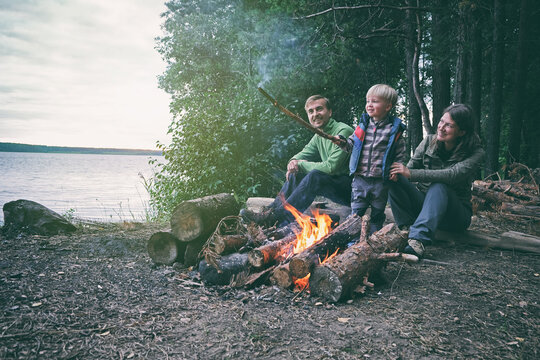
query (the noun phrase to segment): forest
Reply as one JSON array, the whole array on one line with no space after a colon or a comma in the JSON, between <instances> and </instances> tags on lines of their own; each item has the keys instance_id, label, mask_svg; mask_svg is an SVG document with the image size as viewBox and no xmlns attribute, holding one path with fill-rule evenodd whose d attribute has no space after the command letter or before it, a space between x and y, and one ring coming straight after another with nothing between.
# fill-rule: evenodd
<instances>
[{"instance_id":1,"label":"forest","mask_svg":"<svg viewBox=\"0 0 540 360\"><path fill-rule=\"evenodd\" d=\"M539 130L535 119L540 110L540 70L538 65L540 54L539 2L531 0L368 0L358 1L314 0L172 0L166 2L166 10L162 15L162 35L156 39L156 49L167 64L165 72L159 76L159 86L171 95L170 109L172 120L168 130L172 140L170 144L158 143L158 148L163 151L165 161L152 160L157 170L155 178L148 184L152 205L160 214L167 214L180 201L215 193L232 192L241 201L254 196L275 196L283 181L287 161L304 146L312 135L278 111L256 89L262 87L288 109L306 119L303 101L312 94L322 94L332 101L333 118L353 126L364 109L366 92L373 84L384 83L398 90L399 100L394 112L407 123L406 141L410 155L426 133L433 133L445 107L453 103L468 103L475 112L475 129L482 139L487 156L480 178L504 178L507 166L515 162L534 168L539 166Z\"/></svg>"}]
</instances>

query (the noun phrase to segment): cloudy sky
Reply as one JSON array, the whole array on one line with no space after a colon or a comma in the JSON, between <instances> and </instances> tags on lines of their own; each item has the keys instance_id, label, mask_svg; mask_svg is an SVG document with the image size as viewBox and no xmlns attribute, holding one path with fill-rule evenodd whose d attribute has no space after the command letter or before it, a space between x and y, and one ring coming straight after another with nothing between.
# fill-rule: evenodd
<instances>
[{"instance_id":1,"label":"cloudy sky","mask_svg":"<svg viewBox=\"0 0 540 360\"><path fill-rule=\"evenodd\" d=\"M157 76L164 71L165 65L156 50L154 38L161 34L160 26L162 22L160 15L165 9L164 0L0 0L0 142L70 146L154 149L157 140L169 145L167 128L171 118L168 108L169 96L157 86Z\"/></svg>"}]
</instances>

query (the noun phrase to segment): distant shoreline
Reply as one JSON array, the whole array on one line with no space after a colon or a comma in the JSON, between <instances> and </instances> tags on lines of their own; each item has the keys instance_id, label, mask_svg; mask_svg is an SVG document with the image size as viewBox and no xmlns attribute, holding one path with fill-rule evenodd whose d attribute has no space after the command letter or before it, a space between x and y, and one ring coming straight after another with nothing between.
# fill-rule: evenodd
<instances>
[{"instance_id":1,"label":"distant shoreline","mask_svg":"<svg viewBox=\"0 0 540 360\"><path fill-rule=\"evenodd\" d=\"M15 152L38 153L52 153L75 154L94 154L117 155L148 155L161 156L163 151L156 150L134 149L99 148L83 147L68 147L56 146L36 145L13 143L0 142L0 152Z\"/></svg>"}]
</instances>

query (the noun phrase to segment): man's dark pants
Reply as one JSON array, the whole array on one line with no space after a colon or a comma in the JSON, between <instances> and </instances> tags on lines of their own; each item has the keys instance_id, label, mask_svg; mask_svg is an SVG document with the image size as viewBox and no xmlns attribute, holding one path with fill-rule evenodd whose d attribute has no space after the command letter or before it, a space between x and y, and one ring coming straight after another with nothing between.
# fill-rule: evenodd
<instances>
[{"instance_id":1,"label":"man's dark pants","mask_svg":"<svg viewBox=\"0 0 540 360\"><path fill-rule=\"evenodd\" d=\"M312 203L316 196L322 196L342 205L350 206L351 192L351 184L352 178L347 175L330 175L318 170L313 170L305 174L298 173L290 175L288 180L284 184L279 194L270 206L274 209L277 217L282 224L294 221L294 218L290 212L284 209L280 198L282 194L287 202L301 212L304 212Z\"/></svg>"}]
</instances>

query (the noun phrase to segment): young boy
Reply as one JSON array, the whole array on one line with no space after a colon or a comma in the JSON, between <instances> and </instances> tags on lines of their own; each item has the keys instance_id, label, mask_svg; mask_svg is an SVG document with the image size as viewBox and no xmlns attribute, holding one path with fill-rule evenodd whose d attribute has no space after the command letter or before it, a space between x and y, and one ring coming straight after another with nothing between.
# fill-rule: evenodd
<instances>
[{"instance_id":1,"label":"young boy","mask_svg":"<svg viewBox=\"0 0 540 360\"><path fill-rule=\"evenodd\" d=\"M390 179L390 165L395 162L401 162L405 154L405 143L401 135L406 127L399 118L389 115L390 110L394 107L397 101L397 93L392 87L382 84L378 84L371 87L366 94L366 113L363 113L353 134L347 139L342 136L335 136L334 143L345 151L352 153L349 165L350 175L354 175L352 183L351 208L354 215L362 216L371 205L371 213L370 234L382 228L385 218L384 210L388 199L388 187L386 182Z\"/></svg>"}]
</instances>

